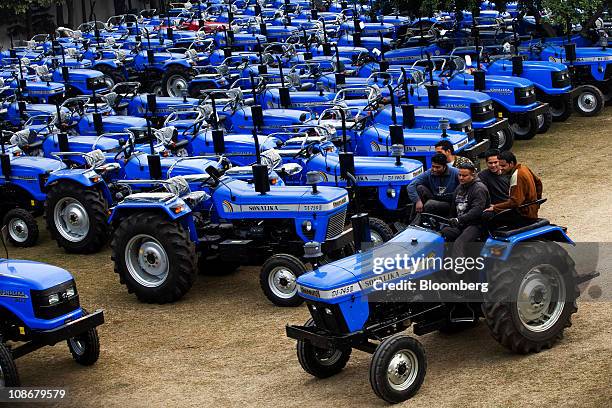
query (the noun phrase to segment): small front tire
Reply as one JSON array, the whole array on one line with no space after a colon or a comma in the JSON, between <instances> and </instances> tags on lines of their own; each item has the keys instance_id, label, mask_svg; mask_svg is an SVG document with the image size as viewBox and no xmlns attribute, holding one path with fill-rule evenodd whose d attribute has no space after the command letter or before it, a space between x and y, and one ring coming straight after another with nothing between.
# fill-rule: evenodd
<instances>
[{"instance_id":1,"label":"small front tire","mask_svg":"<svg viewBox=\"0 0 612 408\"><path fill-rule=\"evenodd\" d=\"M307 272L305 264L298 258L292 255L286 254L276 254L271 257L263 264L260 274L260 285L265 295L273 304L283 307L293 307L301 305L304 300L298 294L296 281L298 277Z\"/></svg>"},{"instance_id":2,"label":"small front tire","mask_svg":"<svg viewBox=\"0 0 612 408\"><path fill-rule=\"evenodd\" d=\"M79 364L85 366L93 365L99 359L100 349L99 337L96 328L94 327L79 335L67 340L67 345L74 360Z\"/></svg>"},{"instance_id":3,"label":"small front tire","mask_svg":"<svg viewBox=\"0 0 612 408\"><path fill-rule=\"evenodd\" d=\"M298 340L297 345L297 356L300 364L304 371L313 376L321 379L328 378L337 374L343 370L350 358L352 349L349 347L327 350L313 346L310 342L303 340ZM315 326L314 322L310 317L305 324L306 328Z\"/></svg>"},{"instance_id":4,"label":"small front tire","mask_svg":"<svg viewBox=\"0 0 612 408\"><path fill-rule=\"evenodd\" d=\"M39 232L37 223L33 215L27 210L19 208L15 208L7 212L3 220L3 225L7 227L8 231L8 241L17 247L31 247L35 245L38 240Z\"/></svg>"},{"instance_id":5,"label":"small front tire","mask_svg":"<svg viewBox=\"0 0 612 408\"><path fill-rule=\"evenodd\" d=\"M407 400L416 394L420 388L426 375L427 363L424 349L419 341L409 336L398 334L385 339L377 347L370 364L370 383L373 390L378 397L390 403L399 403Z\"/></svg>"},{"instance_id":6,"label":"small front tire","mask_svg":"<svg viewBox=\"0 0 612 408\"><path fill-rule=\"evenodd\" d=\"M390 226L386 224L383 220L374 217L370 217L369 222L370 234L373 246L379 245L392 239L394 235L393 231Z\"/></svg>"},{"instance_id":7,"label":"small front tire","mask_svg":"<svg viewBox=\"0 0 612 408\"><path fill-rule=\"evenodd\" d=\"M584 117L593 117L600 114L604 107L605 99L604 95L600 89L592 85L584 85L576 88L580 90L573 102L574 110Z\"/></svg>"},{"instance_id":8,"label":"small front tire","mask_svg":"<svg viewBox=\"0 0 612 408\"><path fill-rule=\"evenodd\" d=\"M0 343L0 387L18 387L21 385L16 365L11 352L4 343Z\"/></svg>"}]
</instances>

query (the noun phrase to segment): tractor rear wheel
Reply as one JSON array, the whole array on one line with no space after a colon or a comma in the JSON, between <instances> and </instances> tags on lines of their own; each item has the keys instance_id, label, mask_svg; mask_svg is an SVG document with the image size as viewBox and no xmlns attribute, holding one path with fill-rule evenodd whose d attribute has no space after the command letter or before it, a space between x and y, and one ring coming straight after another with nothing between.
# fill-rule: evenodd
<instances>
[{"instance_id":1,"label":"tractor rear wheel","mask_svg":"<svg viewBox=\"0 0 612 408\"><path fill-rule=\"evenodd\" d=\"M554 99L553 101L549 102L550 108L551 106L552 120L555 122L562 122L568 119L573 113L572 104L571 99L563 97L559 97Z\"/></svg>"},{"instance_id":2,"label":"tractor rear wheel","mask_svg":"<svg viewBox=\"0 0 612 408\"><path fill-rule=\"evenodd\" d=\"M265 261L260 272L260 285L265 295L273 304L283 307L292 307L302 305L303 299L298 294L296 281L298 277L307 272L305 264L298 258L289 254L275 254Z\"/></svg>"},{"instance_id":3,"label":"tractor rear wheel","mask_svg":"<svg viewBox=\"0 0 612 408\"><path fill-rule=\"evenodd\" d=\"M550 106L544 111L544 113L540 115L538 115L538 133L541 134L545 133L549 130L551 126L553 121L552 110Z\"/></svg>"},{"instance_id":4,"label":"tractor rear wheel","mask_svg":"<svg viewBox=\"0 0 612 408\"><path fill-rule=\"evenodd\" d=\"M197 264L195 244L191 241L188 230L178 223L170 221L163 216L155 213L145 213L132 214L122 221L114 232L111 244L112 254L111 258L114 262L114 271L119 275L120 283L126 285L128 293L134 293L141 302L163 304L177 301L185 295L191 288L197 276Z\"/></svg>"},{"instance_id":5,"label":"tractor rear wheel","mask_svg":"<svg viewBox=\"0 0 612 408\"><path fill-rule=\"evenodd\" d=\"M5 387L18 387L21 385L16 365L11 352L4 343L0 343L0 386L4 388Z\"/></svg>"},{"instance_id":6,"label":"tractor rear wheel","mask_svg":"<svg viewBox=\"0 0 612 408\"><path fill-rule=\"evenodd\" d=\"M600 89L592 85L583 85L576 88L580 90L577 97L573 100L574 110L583 116L590 117L596 116L600 114L604 107L605 101L604 95Z\"/></svg>"},{"instance_id":7,"label":"tractor rear wheel","mask_svg":"<svg viewBox=\"0 0 612 408\"><path fill-rule=\"evenodd\" d=\"M327 378L335 375L339 373L343 370L351 356L352 349L348 347L329 349L323 349L313 346L310 342L303 340L298 340L297 345L297 356L300 364L304 371L313 376L319 378ZM316 325L311 317L305 323L305 327L313 327Z\"/></svg>"},{"instance_id":8,"label":"tractor rear wheel","mask_svg":"<svg viewBox=\"0 0 612 408\"><path fill-rule=\"evenodd\" d=\"M420 388L426 375L427 363L424 349L419 341L406 335L397 334L383 340L377 347L370 364L370 385L378 397L390 403L397 403L405 401L415 395Z\"/></svg>"},{"instance_id":9,"label":"tractor rear wheel","mask_svg":"<svg viewBox=\"0 0 612 408\"><path fill-rule=\"evenodd\" d=\"M8 228L8 239L15 247L30 247L35 245L39 236L39 232L37 223L33 215L27 210L19 208L15 208L7 212L3 220L3 224Z\"/></svg>"},{"instance_id":10,"label":"tractor rear wheel","mask_svg":"<svg viewBox=\"0 0 612 408\"><path fill-rule=\"evenodd\" d=\"M60 182L51 186L47 194L47 199L45 203L45 215L47 227L57 244L67 252L84 254L97 252L107 243L109 235L109 229L107 221L107 213L108 205L101 192L94 188L85 188L75 183Z\"/></svg>"},{"instance_id":11,"label":"tractor rear wheel","mask_svg":"<svg viewBox=\"0 0 612 408\"><path fill-rule=\"evenodd\" d=\"M523 354L540 351L544 348L549 348L562 337L564 329L571 326L571 315L577 311L576 299L579 295L574 262L564 249L554 242L539 241L521 244L519 248L515 249L507 261L492 264L486 273L489 287L482 309L487 324L493 337L501 344L514 352Z\"/></svg>"},{"instance_id":12,"label":"tractor rear wheel","mask_svg":"<svg viewBox=\"0 0 612 408\"><path fill-rule=\"evenodd\" d=\"M179 65L175 65L169 67L162 77L162 92L164 96L179 97L183 96L183 92L187 92L192 77L189 73L188 69Z\"/></svg>"}]
</instances>

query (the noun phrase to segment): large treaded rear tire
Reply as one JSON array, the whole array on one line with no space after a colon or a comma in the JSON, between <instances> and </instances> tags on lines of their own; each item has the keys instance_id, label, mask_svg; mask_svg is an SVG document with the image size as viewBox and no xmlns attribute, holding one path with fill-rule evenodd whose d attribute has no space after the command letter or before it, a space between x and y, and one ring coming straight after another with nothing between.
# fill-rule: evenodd
<instances>
[{"instance_id":1,"label":"large treaded rear tire","mask_svg":"<svg viewBox=\"0 0 612 408\"><path fill-rule=\"evenodd\" d=\"M576 300L579 295L579 291L576 281L576 272L573 260L557 243L535 241L523 244L510 255L509 260L496 262L487 271L488 291L482 309L486 322L494 339L507 348L514 352L523 354L540 351L544 348L550 348L562 338L564 329L571 326L571 317L577 310ZM526 275L537 267L543 268L549 265L557 269L562 278L565 296L565 302L556 302L564 305L558 316L548 329L540 331L531 330L522 322L519 313L518 295L520 286Z\"/></svg>"},{"instance_id":2,"label":"large treaded rear tire","mask_svg":"<svg viewBox=\"0 0 612 408\"><path fill-rule=\"evenodd\" d=\"M131 215L122 221L114 232L111 244L112 253L111 258L114 262L114 271L119 275L120 283L126 285L128 293L134 293L141 302L154 303L162 304L174 302L180 299L190 290L197 276L197 263L195 245L190 239L188 231L179 224L168 220L164 216L153 213L141 213ZM146 235L155 239L163 248L168 258L168 272L164 281L157 286L149 287L143 285L136 280L129 271L126 261L127 246L130 240L139 235Z\"/></svg>"}]
</instances>

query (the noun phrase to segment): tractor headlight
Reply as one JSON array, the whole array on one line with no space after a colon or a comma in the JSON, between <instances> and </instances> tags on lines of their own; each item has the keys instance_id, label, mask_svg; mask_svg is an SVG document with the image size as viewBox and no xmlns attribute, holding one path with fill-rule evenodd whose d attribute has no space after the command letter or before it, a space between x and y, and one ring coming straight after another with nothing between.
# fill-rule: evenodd
<instances>
[{"instance_id":1,"label":"tractor headlight","mask_svg":"<svg viewBox=\"0 0 612 408\"><path fill-rule=\"evenodd\" d=\"M312 231L313 230L313 226L311 221L309 220L307 220L302 223L302 229L304 233L308 233Z\"/></svg>"},{"instance_id":2,"label":"tractor headlight","mask_svg":"<svg viewBox=\"0 0 612 408\"><path fill-rule=\"evenodd\" d=\"M396 190L393 188L391 187L387 189L387 196L392 199L395 199L396 195Z\"/></svg>"},{"instance_id":3,"label":"tractor headlight","mask_svg":"<svg viewBox=\"0 0 612 408\"><path fill-rule=\"evenodd\" d=\"M53 305L57 303L59 303L60 297L59 299L59 294L55 293L50 295L49 295L48 299L48 303L49 305Z\"/></svg>"},{"instance_id":4,"label":"tractor headlight","mask_svg":"<svg viewBox=\"0 0 612 408\"><path fill-rule=\"evenodd\" d=\"M74 296L76 293L76 291L74 287L69 287L68 289L67 287L65 294L66 292L66 298L70 298Z\"/></svg>"}]
</instances>

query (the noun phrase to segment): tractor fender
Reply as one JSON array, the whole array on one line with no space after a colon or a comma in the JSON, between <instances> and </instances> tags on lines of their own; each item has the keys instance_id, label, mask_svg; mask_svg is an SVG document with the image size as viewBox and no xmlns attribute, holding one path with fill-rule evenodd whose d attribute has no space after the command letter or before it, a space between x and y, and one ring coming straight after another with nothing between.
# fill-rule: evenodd
<instances>
[{"instance_id":1,"label":"tractor fender","mask_svg":"<svg viewBox=\"0 0 612 408\"><path fill-rule=\"evenodd\" d=\"M105 199L109 204L113 202L113 197L108 187L102 178L93 170L82 170L76 171L69 169L63 169L52 173L44 186L46 192L51 186L61 182L67 182L76 184L86 188L96 188L101 191Z\"/></svg>"},{"instance_id":2,"label":"tractor fender","mask_svg":"<svg viewBox=\"0 0 612 408\"><path fill-rule=\"evenodd\" d=\"M520 242L538 240L545 240L557 242L562 242L574 245L574 242L569 238L564 229L556 225L547 225L515 235L508 238L501 239L497 238L489 238L485 243L481 251L481 257L494 259L503 261L507 260L516 244Z\"/></svg>"},{"instance_id":3,"label":"tractor fender","mask_svg":"<svg viewBox=\"0 0 612 408\"><path fill-rule=\"evenodd\" d=\"M189 70L191 70L192 66L184 59L172 59L163 63L162 68L165 71L169 69L170 67L175 66L179 66Z\"/></svg>"},{"instance_id":4,"label":"tractor fender","mask_svg":"<svg viewBox=\"0 0 612 408\"><path fill-rule=\"evenodd\" d=\"M180 222L182 226L188 230L192 241L197 243L198 239L191 209L181 198L176 198L167 202L157 201L123 201L114 207L108 219L109 225L117 224L122 220L134 213L151 212L157 213L167 217L171 220Z\"/></svg>"},{"instance_id":5,"label":"tractor fender","mask_svg":"<svg viewBox=\"0 0 612 408\"><path fill-rule=\"evenodd\" d=\"M95 62L93 65L94 68L98 68L102 66L108 67L114 70L120 68L118 64L117 64L115 60L106 59L104 60L100 60Z\"/></svg>"}]
</instances>

